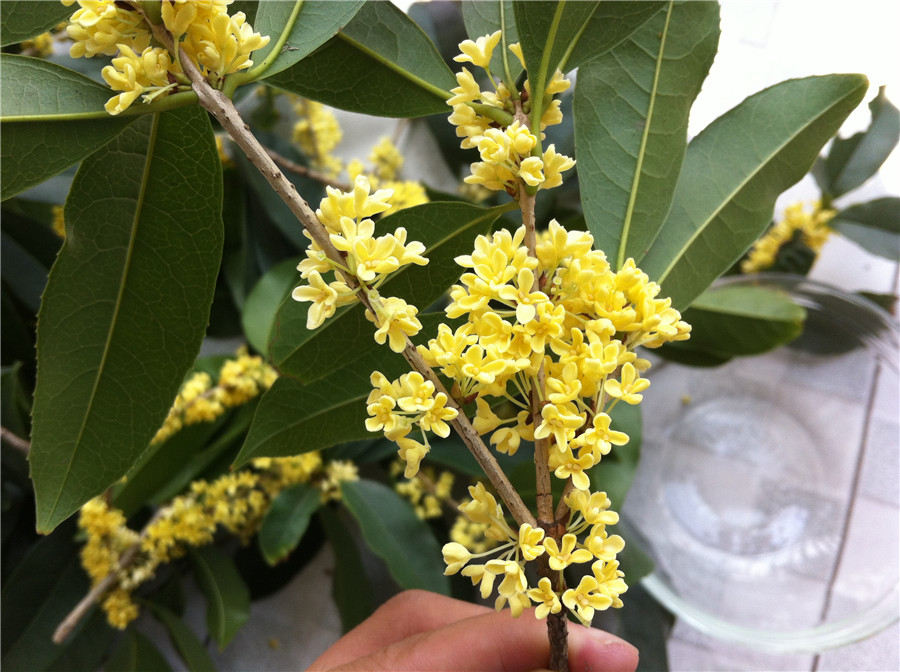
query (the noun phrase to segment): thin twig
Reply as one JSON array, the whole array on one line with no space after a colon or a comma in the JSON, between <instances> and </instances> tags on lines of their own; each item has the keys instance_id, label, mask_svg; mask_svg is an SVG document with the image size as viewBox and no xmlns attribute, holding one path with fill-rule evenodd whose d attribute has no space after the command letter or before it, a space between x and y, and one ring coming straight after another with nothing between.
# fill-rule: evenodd
<instances>
[{"instance_id":1,"label":"thin twig","mask_svg":"<svg viewBox=\"0 0 900 672\"><path fill-rule=\"evenodd\" d=\"M316 181L326 186L330 186L345 192L350 191L353 187L346 183L331 178L323 173L314 170L293 161L279 154L270 148L266 148L266 151L273 161L285 170Z\"/></svg>"},{"instance_id":2,"label":"thin twig","mask_svg":"<svg viewBox=\"0 0 900 672\"><path fill-rule=\"evenodd\" d=\"M27 457L30 451L31 446L30 442L20 437L5 427L0 427L0 438L8 444L23 453Z\"/></svg>"},{"instance_id":3,"label":"thin twig","mask_svg":"<svg viewBox=\"0 0 900 672\"><path fill-rule=\"evenodd\" d=\"M90 609L104 594L115 586L120 580L120 572L126 569L132 565L140 552L143 541L146 537L151 526L157 522L167 509L160 507L143 528L136 542L123 553L115 569L97 583L79 602L58 626L55 631L52 639L55 644L61 644L71 633L77 625Z\"/></svg>"},{"instance_id":4,"label":"thin twig","mask_svg":"<svg viewBox=\"0 0 900 672\"><path fill-rule=\"evenodd\" d=\"M536 478L536 503L538 524L559 544L565 531L565 523L561 524L553 506L552 481L549 466L549 438L534 438L534 454ZM555 672L568 672L567 618L563 612L547 615L547 625L550 648L549 669ZM528 193L524 185L520 185L519 202L526 231L524 242L531 257L536 257L535 195ZM533 425L536 429L542 418L542 405L541 394L545 387L545 370L542 362L538 370L535 382L532 386L529 397ZM549 565L548 559L546 555L537 559L539 576L550 579L554 591L560 593L566 589L564 572L553 570ZM540 274L536 272L531 292L540 289Z\"/></svg>"}]
</instances>

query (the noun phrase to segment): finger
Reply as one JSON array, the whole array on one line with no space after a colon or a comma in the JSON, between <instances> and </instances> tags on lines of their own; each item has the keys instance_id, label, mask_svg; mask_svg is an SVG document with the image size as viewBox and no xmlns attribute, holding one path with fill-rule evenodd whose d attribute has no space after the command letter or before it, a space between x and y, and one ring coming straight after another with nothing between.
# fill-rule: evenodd
<instances>
[{"instance_id":1,"label":"finger","mask_svg":"<svg viewBox=\"0 0 900 672\"><path fill-rule=\"evenodd\" d=\"M347 662L337 670L344 672L355 670L377 671L456 672L472 672L484 670L503 672L524 672L546 667L549 659L549 646L545 622L534 619L533 612L529 611L516 620L508 613L491 612L459 620L432 631L414 634L361 658ZM612 672L634 672L639 657L636 649L622 640L602 631L570 624L569 641L570 669L574 672L601 670Z\"/></svg>"},{"instance_id":2,"label":"finger","mask_svg":"<svg viewBox=\"0 0 900 672\"><path fill-rule=\"evenodd\" d=\"M492 612L489 608L465 602L437 594L419 590L408 590L394 597L380 607L365 621L342 637L339 641L315 661L310 669L317 670L327 670L368 655L384 647L416 634L438 629L461 619Z\"/></svg>"}]
</instances>

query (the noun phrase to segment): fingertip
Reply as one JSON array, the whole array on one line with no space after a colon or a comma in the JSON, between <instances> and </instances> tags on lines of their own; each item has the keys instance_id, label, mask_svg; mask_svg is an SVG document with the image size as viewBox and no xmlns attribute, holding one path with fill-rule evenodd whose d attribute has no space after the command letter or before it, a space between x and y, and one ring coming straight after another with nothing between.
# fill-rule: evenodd
<instances>
[{"instance_id":1,"label":"fingertip","mask_svg":"<svg viewBox=\"0 0 900 672\"><path fill-rule=\"evenodd\" d=\"M572 672L588 672L602 670L606 672L635 672L639 659L639 653L636 647L621 639L603 631L594 629L585 629L583 636L579 638L577 645L570 652L570 668Z\"/></svg>"}]
</instances>

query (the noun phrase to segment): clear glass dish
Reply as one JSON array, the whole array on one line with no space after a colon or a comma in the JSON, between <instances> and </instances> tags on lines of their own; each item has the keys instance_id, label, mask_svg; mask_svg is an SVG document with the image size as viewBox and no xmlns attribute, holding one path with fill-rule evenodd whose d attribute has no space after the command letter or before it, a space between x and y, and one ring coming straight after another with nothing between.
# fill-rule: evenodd
<instances>
[{"instance_id":1,"label":"clear glass dish","mask_svg":"<svg viewBox=\"0 0 900 672\"><path fill-rule=\"evenodd\" d=\"M655 572L643 581L646 588L681 619L712 637L768 651L814 653L867 638L900 618L900 420L898 394L898 327L894 318L866 300L799 276L763 274L725 279L723 283L764 285L784 292L808 311L804 332L795 342L764 355L735 359L717 368L693 368L659 360L649 374L652 383L643 400L644 432L641 465L622 512L624 521L636 529L656 562Z\"/></svg>"}]
</instances>

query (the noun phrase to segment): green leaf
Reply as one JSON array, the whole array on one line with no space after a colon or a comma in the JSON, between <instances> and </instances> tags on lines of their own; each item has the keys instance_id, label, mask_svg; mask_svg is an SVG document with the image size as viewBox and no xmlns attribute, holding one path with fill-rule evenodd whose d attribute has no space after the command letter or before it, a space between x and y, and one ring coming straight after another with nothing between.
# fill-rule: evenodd
<instances>
[{"instance_id":1,"label":"green leaf","mask_svg":"<svg viewBox=\"0 0 900 672\"><path fill-rule=\"evenodd\" d=\"M647 256L637 264L653 279L663 284L663 295L671 296L673 308L684 309L720 275L730 268L759 236L771 220L776 197L805 175L822 147L861 100L867 87L866 77L854 74L839 74L786 81L753 95L715 121L689 144L669 215Z\"/></svg>"},{"instance_id":2,"label":"green leaf","mask_svg":"<svg viewBox=\"0 0 900 672\"><path fill-rule=\"evenodd\" d=\"M661 349L704 353L717 358L727 359L736 356L745 356L761 354L791 341L802 333L806 312L802 307L793 303L787 295L767 287L726 285L708 290L699 296L682 317L692 325L691 337L686 341L668 344Z\"/></svg>"},{"instance_id":3,"label":"green leaf","mask_svg":"<svg viewBox=\"0 0 900 672\"><path fill-rule=\"evenodd\" d=\"M831 149L822 166L816 171L823 190L832 197L837 197L857 188L874 176L900 140L900 110L889 101L882 85L877 96L869 103L872 119L868 129L845 139L839 138L835 139Z\"/></svg>"},{"instance_id":4,"label":"green leaf","mask_svg":"<svg viewBox=\"0 0 900 672\"><path fill-rule=\"evenodd\" d=\"M264 36L270 36L270 44L265 48L253 54L254 64L262 63L275 47L279 37L292 19L291 30L279 54L265 72L263 77L268 77L293 65L310 54L334 36L360 10L366 0L297 0L290 2L269 0L260 3L253 24L254 30Z\"/></svg>"},{"instance_id":5,"label":"green leaf","mask_svg":"<svg viewBox=\"0 0 900 672\"><path fill-rule=\"evenodd\" d=\"M386 562L392 577L403 589L421 589L449 595L449 581L443 574L440 551L437 540L427 524L416 516L409 503L387 486L368 480L344 481L341 486L344 503L359 524L364 537L372 551Z\"/></svg>"},{"instance_id":6,"label":"green leaf","mask_svg":"<svg viewBox=\"0 0 900 672\"><path fill-rule=\"evenodd\" d=\"M365 401L372 389L369 375L377 369L390 378L395 378L410 368L403 358L383 347L369 350L365 356L321 379L306 384L286 376L281 376L263 396L246 440L232 468L237 468L256 457L275 457L288 456L328 447L344 442L374 437L363 424L368 416ZM435 314L427 319L423 316L423 333L430 333L438 321L444 318L443 314Z\"/></svg>"},{"instance_id":7,"label":"green leaf","mask_svg":"<svg viewBox=\"0 0 900 672\"><path fill-rule=\"evenodd\" d=\"M104 667L106 672L171 672L171 668L163 655L150 639L134 629L129 629L119 645Z\"/></svg>"},{"instance_id":8,"label":"green leaf","mask_svg":"<svg viewBox=\"0 0 900 672\"><path fill-rule=\"evenodd\" d=\"M900 197L885 197L854 205L840 211L830 223L834 229L871 253L896 261L900 260Z\"/></svg>"},{"instance_id":9,"label":"green leaf","mask_svg":"<svg viewBox=\"0 0 900 672\"><path fill-rule=\"evenodd\" d=\"M533 92L540 72L546 75L545 86L562 62L571 45L579 40L594 13L601 3L598 1L560 2L540 0L521 0L513 3L519 39Z\"/></svg>"},{"instance_id":10,"label":"green leaf","mask_svg":"<svg viewBox=\"0 0 900 672\"><path fill-rule=\"evenodd\" d=\"M114 490L113 502L128 518L135 513L144 505L159 499L157 493L171 483L173 478L185 464L200 451L224 422L220 421L215 423L200 423L185 427L160 445L152 445L141 455L139 460L128 473L126 481Z\"/></svg>"},{"instance_id":11,"label":"green leaf","mask_svg":"<svg viewBox=\"0 0 900 672\"><path fill-rule=\"evenodd\" d=\"M66 207L69 234L50 275L38 322L38 373L30 460L36 493L38 530L49 530L123 476L142 453L164 419L186 371L192 366L204 335L220 259L222 239L220 164L207 114L199 108L186 108L140 119L114 141L82 164Z\"/></svg>"},{"instance_id":12,"label":"green leaf","mask_svg":"<svg viewBox=\"0 0 900 672\"><path fill-rule=\"evenodd\" d=\"M149 605L153 614L166 629L172 643L186 665L191 672L216 672L216 667L206 648L190 627L178 616L163 606L151 601Z\"/></svg>"},{"instance_id":13,"label":"green leaf","mask_svg":"<svg viewBox=\"0 0 900 672\"><path fill-rule=\"evenodd\" d=\"M373 597L373 588L368 578L367 571L358 547L358 535L352 534L342 519L341 515L330 507L322 507L318 514L330 543L335 561L332 589L334 600L339 610L343 632L348 632L369 617L375 609Z\"/></svg>"},{"instance_id":14,"label":"green leaf","mask_svg":"<svg viewBox=\"0 0 900 672\"><path fill-rule=\"evenodd\" d=\"M24 41L48 31L69 17L76 9L64 6L60 3L30 0L4 0L2 7L2 14L0 14L0 46L6 46Z\"/></svg>"},{"instance_id":15,"label":"green leaf","mask_svg":"<svg viewBox=\"0 0 900 672\"><path fill-rule=\"evenodd\" d=\"M514 3L510 0L488 2L462 2L463 19L470 39L475 40L479 37L492 34L498 30L502 31L501 40L493 52L490 64L492 74L506 80L507 66L514 83L523 69L517 57L509 51L508 45L520 42L516 25Z\"/></svg>"},{"instance_id":16,"label":"green leaf","mask_svg":"<svg viewBox=\"0 0 900 672\"><path fill-rule=\"evenodd\" d=\"M450 112L445 101L450 97L448 90L456 85L456 80L431 41L402 11L389 2L367 2L337 36L295 65L267 79L270 84L338 108L377 116L411 117Z\"/></svg>"},{"instance_id":17,"label":"green leaf","mask_svg":"<svg viewBox=\"0 0 900 672\"><path fill-rule=\"evenodd\" d=\"M109 117L103 106L112 95L109 89L85 77L60 66L39 59L0 53L0 67L3 73L0 83L0 199L5 200L55 175L88 156L115 137L134 119Z\"/></svg>"},{"instance_id":18,"label":"green leaf","mask_svg":"<svg viewBox=\"0 0 900 672\"><path fill-rule=\"evenodd\" d=\"M690 110L716 54L719 34L719 5L708 1L670 4L617 47L579 68L574 105L578 170L582 204L587 225L595 240L595 247L606 252L615 268L621 268L627 257L642 258L659 231L668 212L687 145L687 129Z\"/></svg>"},{"instance_id":19,"label":"green leaf","mask_svg":"<svg viewBox=\"0 0 900 672\"><path fill-rule=\"evenodd\" d=\"M268 357L278 310L288 297L293 287L301 283L296 259L287 259L270 269L257 283L247 297L242 313L242 323L245 335L251 347Z\"/></svg>"},{"instance_id":20,"label":"green leaf","mask_svg":"<svg viewBox=\"0 0 900 672\"><path fill-rule=\"evenodd\" d=\"M249 592L231 558L214 546L207 546L190 550L189 555L196 580L207 601L207 626L210 634L219 646L219 651L223 650L248 619L250 612L250 599Z\"/></svg>"},{"instance_id":21,"label":"green leaf","mask_svg":"<svg viewBox=\"0 0 900 672\"><path fill-rule=\"evenodd\" d=\"M566 61L564 69L568 71L577 68L612 49L629 37L666 6L666 2L643 1L639 2L615 0L603 0L588 22L585 28Z\"/></svg>"},{"instance_id":22,"label":"green leaf","mask_svg":"<svg viewBox=\"0 0 900 672\"><path fill-rule=\"evenodd\" d=\"M381 220L376 226L379 231L391 231L398 227L406 227L409 240L418 240L426 246L425 256L430 260L426 266L406 266L397 271L378 291L384 296L399 296L422 311L436 301L459 276L461 268L452 261L457 256L471 253L476 235L485 233L505 210L505 206L488 209L461 202L433 202L400 211ZM340 309L313 332L306 328L309 303L299 303L287 297L278 312L270 353L275 365L281 372L307 382L327 374L378 347L372 336L375 326L365 318L363 305L357 304Z\"/></svg>"},{"instance_id":23,"label":"green leaf","mask_svg":"<svg viewBox=\"0 0 900 672\"><path fill-rule=\"evenodd\" d=\"M302 483L281 491L273 501L261 524L258 537L261 552L268 563L273 566L287 557L296 547L305 533L313 513L321 506L321 493L315 488Z\"/></svg>"},{"instance_id":24,"label":"green leaf","mask_svg":"<svg viewBox=\"0 0 900 672\"><path fill-rule=\"evenodd\" d=\"M63 646L53 644L51 640L54 630L89 588L89 582L78 561L76 548L73 541L74 525L67 525L57 533L39 541L18 564L12 574L4 579L1 604L3 616L0 626L0 647L3 670L43 670L63 652Z\"/></svg>"}]
</instances>

